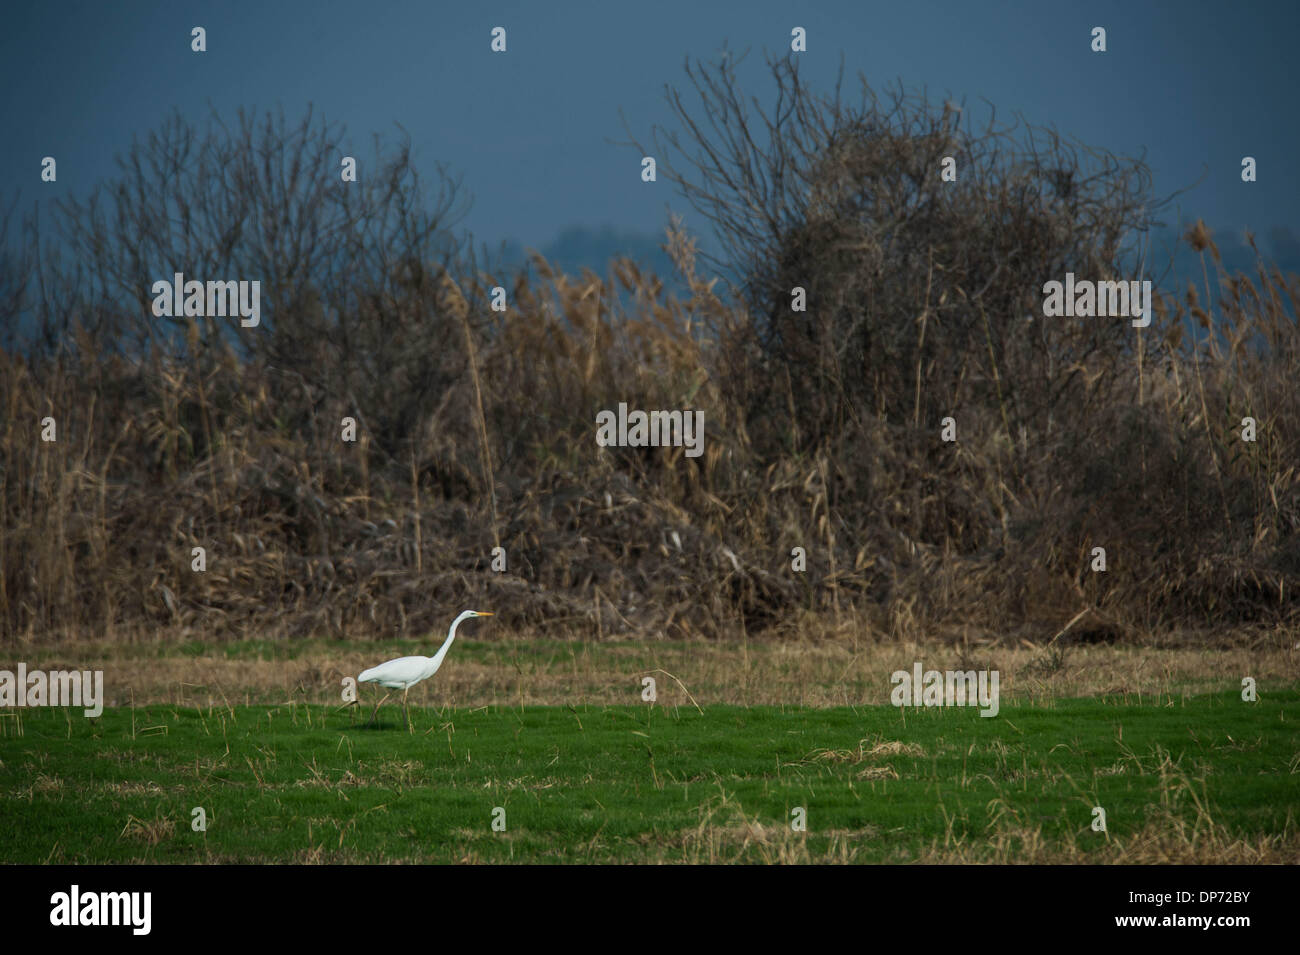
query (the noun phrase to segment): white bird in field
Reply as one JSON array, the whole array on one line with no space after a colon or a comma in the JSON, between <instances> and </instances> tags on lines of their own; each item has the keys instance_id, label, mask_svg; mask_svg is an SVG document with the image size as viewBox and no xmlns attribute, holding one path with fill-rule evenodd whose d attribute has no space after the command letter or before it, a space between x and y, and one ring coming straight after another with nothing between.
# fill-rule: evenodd
<instances>
[{"instance_id":1,"label":"white bird in field","mask_svg":"<svg viewBox=\"0 0 1300 955\"><path fill-rule=\"evenodd\" d=\"M363 671L359 676L359 682L373 682L390 690L377 704L370 718L373 722L379 708L391 695L391 690L403 689L403 707L406 714L406 696L411 686L434 675L439 669L455 637L458 626L465 620L477 617L493 616L491 612L467 610L460 614L450 626L446 640L434 656L407 656L391 660Z\"/></svg>"}]
</instances>

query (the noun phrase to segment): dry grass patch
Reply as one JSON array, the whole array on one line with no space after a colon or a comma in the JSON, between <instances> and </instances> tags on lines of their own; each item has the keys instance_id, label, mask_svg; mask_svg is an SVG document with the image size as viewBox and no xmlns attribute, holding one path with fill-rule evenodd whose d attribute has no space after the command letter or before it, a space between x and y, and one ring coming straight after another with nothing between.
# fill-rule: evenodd
<instances>
[{"instance_id":1,"label":"dry grass patch","mask_svg":"<svg viewBox=\"0 0 1300 955\"><path fill-rule=\"evenodd\" d=\"M163 788L154 782L106 782L102 785L104 790L119 796L158 796L164 793Z\"/></svg>"},{"instance_id":2,"label":"dry grass patch","mask_svg":"<svg viewBox=\"0 0 1300 955\"><path fill-rule=\"evenodd\" d=\"M862 830L833 830L817 835L829 838L825 849L817 853L809 849L806 831L793 831L790 826L764 823L746 813L738 801L724 791L701 806L701 820L695 828L686 831L672 843L680 848L683 857L679 860L665 854L665 861L683 861L694 864L715 864L743 861L760 862L766 864L850 864L858 858L859 850L854 843L868 839L875 831L869 827Z\"/></svg>"},{"instance_id":3,"label":"dry grass patch","mask_svg":"<svg viewBox=\"0 0 1300 955\"><path fill-rule=\"evenodd\" d=\"M886 764L882 766L871 766L864 769L857 773L855 778L861 780L899 779L899 775L891 765Z\"/></svg>"},{"instance_id":4,"label":"dry grass patch","mask_svg":"<svg viewBox=\"0 0 1300 955\"><path fill-rule=\"evenodd\" d=\"M1293 685L1300 662L1300 634L1275 635L1263 643L1234 645L1225 631L1221 646L1147 647L1103 644L1075 647L1065 667L1046 677L1034 664L1045 652L1038 646L988 644L975 649L938 641L926 643L863 643L847 637L821 641L739 643L667 640L598 643L578 636L538 651L540 637L530 632L510 632L497 641L468 641L456 647L437 676L410 691L411 706L441 706L609 704L639 702L642 676L659 669L675 674L682 683L658 675L658 706L681 708L714 704L836 706L889 703L891 674L921 661L927 669L998 669L1002 703L1049 701L1063 697L1104 696L1134 703L1161 696L1179 697L1238 686L1242 676L1253 676L1262 688ZM432 652L432 639L428 649L325 645L309 659L229 659L219 650L197 654L167 651L141 658L127 648L85 643L62 648L58 656L102 661L108 706L166 704L222 708L241 703L338 703L342 674L354 675L384 659L412 652ZM29 645L17 651L31 666L46 666L44 649ZM360 705L370 707L379 699L368 687L362 690Z\"/></svg>"},{"instance_id":5,"label":"dry grass patch","mask_svg":"<svg viewBox=\"0 0 1300 955\"><path fill-rule=\"evenodd\" d=\"M159 816L151 820L142 820L130 814L119 838L142 843L150 846L154 846L173 836L176 826L174 820Z\"/></svg>"},{"instance_id":6,"label":"dry grass patch","mask_svg":"<svg viewBox=\"0 0 1300 955\"><path fill-rule=\"evenodd\" d=\"M875 737L871 739L862 739L855 750L844 750L822 749L816 750L805 760L811 762L826 762L856 764L865 761L887 756L903 755L913 757L923 757L925 753L924 748L917 744Z\"/></svg>"}]
</instances>

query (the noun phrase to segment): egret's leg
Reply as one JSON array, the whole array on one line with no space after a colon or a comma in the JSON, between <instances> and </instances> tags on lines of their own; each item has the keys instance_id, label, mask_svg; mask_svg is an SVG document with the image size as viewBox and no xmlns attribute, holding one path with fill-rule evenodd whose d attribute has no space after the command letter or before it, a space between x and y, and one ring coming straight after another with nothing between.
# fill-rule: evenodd
<instances>
[{"instance_id":1,"label":"egret's leg","mask_svg":"<svg viewBox=\"0 0 1300 955\"><path fill-rule=\"evenodd\" d=\"M409 716L409 712L407 704L407 693L409 693L409 686L403 691L403 706L404 712L408 726L408 732L411 732L411 725Z\"/></svg>"},{"instance_id":2,"label":"egret's leg","mask_svg":"<svg viewBox=\"0 0 1300 955\"><path fill-rule=\"evenodd\" d=\"M372 712L371 716L366 725L368 725L373 722L380 706L386 701L391 694L391 690L377 703L375 708Z\"/></svg>"}]
</instances>

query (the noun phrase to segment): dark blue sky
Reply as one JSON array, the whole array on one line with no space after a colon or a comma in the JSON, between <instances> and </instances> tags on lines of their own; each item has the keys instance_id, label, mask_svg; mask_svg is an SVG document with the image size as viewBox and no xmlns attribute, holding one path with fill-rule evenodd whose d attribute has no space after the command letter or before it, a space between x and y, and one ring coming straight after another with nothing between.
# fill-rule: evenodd
<instances>
[{"instance_id":1,"label":"dark blue sky","mask_svg":"<svg viewBox=\"0 0 1300 955\"><path fill-rule=\"evenodd\" d=\"M1206 179L1180 199L1182 215L1225 229L1293 226L1300 196L1286 158L1300 156L1294 58L1300 3L1104 2L824 2L557 2L448 4L433 2L181 2L49 3L7 4L0 36L0 169L6 198L60 197L112 172L112 154L161 122L173 107L203 121L209 101L225 115L239 107L283 107L292 120L312 102L328 119L346 124L360 157L368 157L371 132L392 133L398 121L410 132L422 168L442 160L462 176L475 204L465 224L482 241L513 240L542 247L573 224L659 233L669 207L684 208L669 183L643 184L635 151L609 142L624 139L619 109L640 137L670 118L662 97L664 83L683 83L682 59L751 48L748 74L762 81L761 54L788 50L791 27L804 26L810 40L802 65L807 78L828 86L843 52L848 76L862 70L877 89L895 81L980 108L979 98L1098 146L1129 154L1146 147L1158 196ZM39 183L39 161L44 154L58 157L59 183ZM1247 186L1239 180L1241 156L1257 157L1260 180ZM189 32L197 24L208 29L208 53L191 54ZM1089 52L1090 28L1108 29L1109 53ZM489 52L490 28L508 29L509 52ZM757 81L751 90L767 103L771 85Z\"/></svg>"}]
</instances>

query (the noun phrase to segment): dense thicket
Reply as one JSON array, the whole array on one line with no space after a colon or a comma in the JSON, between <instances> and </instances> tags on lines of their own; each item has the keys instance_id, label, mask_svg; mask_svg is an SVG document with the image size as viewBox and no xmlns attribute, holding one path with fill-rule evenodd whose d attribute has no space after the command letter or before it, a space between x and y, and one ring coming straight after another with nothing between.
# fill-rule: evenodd
<instances>
[{"instance_id":1,"label":"dense thicket","mask_svg":"<svg viewBox=\"0 0 1300 955\"><path fill-rule=\"evenodd\" d=\"M771 63L776 94L767 112L741 94L733 64L687 68L695 98L670 90L678 125L653 133L661 170L715 229L720 259L697 263L693 239L676 223L666 241L689 294L666 295L659 280L622 261L606 277L557 275L538 259L531 278L487 274L456 229L460 190L440 171L427 190L405 144L377 144L357 183L339 181L344 132L314 117L211 120L202 132L177 118L130 150L115 181L26 225L23 243L0 254L0 318L37 322L35 340L0 351L0 628L7 637L88 632L128 636L169 627L209 634L419 634L473 604L535 626L603 635L782 632L819 618L893 637L955 632L1050 638L1061 629L1109 634L1295 620L1300 572L1297 280L1260 265L1255 276L1226 274L1203 227L1187 236L1207 264L1203 287L1163 291L1152 326L1140 332L1123 319L1043 318L1044 281L1135 277L1133 259L1156 210L1145 167L1022 124L972 126L960 108L898 93L849 101L807 89L791 59ZM229 319L155 318L148 289L179 270L188 278L261 280L263 325L245 330ZM708 431L700 458L676 449L598 448L594 416L622 402L635 409L702 409ZM506 287L508 310L489 308L494 285ZM207 571L190 569L195 546L207 548ZM1106 548L1107 571L1092 571L1094 547ZM1240 438L1246 416L1257 420L1257 441ZM45 417L55 419L58 441L41 441ZM940 178L943 158L955 159L956 182ZM347 417L357 420L357 442L340 438ZM807 552L806 572L791 569L793 548ZM807 311L791 309L793 288L806 291ZM939 439L950 416L958 441Z\"/></svg>"}]
</instances>

